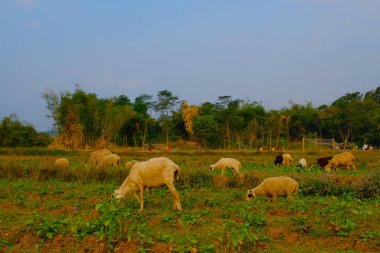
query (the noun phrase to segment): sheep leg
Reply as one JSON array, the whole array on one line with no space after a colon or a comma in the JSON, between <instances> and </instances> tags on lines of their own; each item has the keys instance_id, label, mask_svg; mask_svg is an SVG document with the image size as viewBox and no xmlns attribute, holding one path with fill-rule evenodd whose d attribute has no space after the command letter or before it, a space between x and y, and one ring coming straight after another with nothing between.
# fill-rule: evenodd
<instances>
[{"instance_id":1,"label":"sheep leg","mask_svg":"<svg viewBox=\"0 0 380 253\"><path fill-rule=\"evenodd\" d=\"M224 174L225 167L223 165L222 170L222 177Z\"/></svg>"},{"instance_id":2,"label":"sheep leg","mask_svg":"<svg viewBox=\"0 0 380 253\"><path fill-rule=\"evenodd\" d=\"M173 200L173 207L174 211L176 209L178 209L180 212L182 209L180 201L180 198L178 193L173 185L167 185L168 188L173 195L174 199Z\"/></svg>"},{"instance_id":3,"label":"sheep leg","mask_svg":"<svg viewBox=\"0 0 380 253\"><path fill-rule=\"evenodd\" d=\"M144 195L144 187L141 185L139 186L140 190L140 210L141 212L144 208L144 203L143 199Z\"/></svg>"},{"instance_id":4,"label":"sheep leg","mask_svg":"<svg viewBox=\"0 0 380 253\"><path fill-rule=\"evenodd\" d=\"M138 194L136 193L138 192L134 192L134 195L140 205L141 205L141 201Z\"/></svg>"},{"instance_id":5,"label":"sheep leg","mask_svg":"<svg viewBox=\"0 0 380 253\"><path fill-rule=\"evenodd\" d=\"M272 198L272 202L276 202L276 195L273 195Z\"/></svg>"}]
</instances>

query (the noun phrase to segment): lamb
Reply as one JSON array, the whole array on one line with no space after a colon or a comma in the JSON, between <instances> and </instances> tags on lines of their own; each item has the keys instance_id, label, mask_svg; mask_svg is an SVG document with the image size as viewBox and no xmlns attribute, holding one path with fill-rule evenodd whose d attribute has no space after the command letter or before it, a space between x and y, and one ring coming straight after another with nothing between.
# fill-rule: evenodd
<instances>
[{"instance_id":1,"label":"lamb","mask_svg":"<svg viewBox=\"0 0 380 253\"><path fill-rule=\"evenodd\" d=\"M125 168L127 169L131 169L132 168L134 164L138 163L140 161L134 160L132 160L125 163Z\"/></svg>"},{"instance_id":2,"label":"lamb","mask_svg":"<svg viewBox=\"0 0 380 253\"><path fill-rule=\"evenodd\" d=\"M100 162L98 166L100 168L102 168L108 166L115 166L115 168L119 164L121 159L120 158L118 155L114 154L109 154L111 155L104 156L102 160Z\"/></svg>"},{"instance_id":3,"label":"lamb","mask_svg":"<svg viewBox=\"0 0 380 253\"><path fill-rule=\"evenodd\" d=\"M274 164L276 165L281 164L287 166L291 164L292 160L292 158L290 154L281 154L283 155L279 155L275 157L275 159Z\"/></svg>"},{"instance_id":4,"label":"lamb","mask_svg":"<svg viewBox=\"0 0 380 253\"><path fill-rule=\"evenodd\" d=\"M299 160L296 166L302 168L307 168L307 162L305 158L303 158Z\"/></svg>"},{"instance_id":5,"label":"lamb","mask_svg":"<svg viewBox=\"0 0 380 253\"><path fill-rule=\"evenodd\" d=\"M209 170L212 171L215 169L221 169L222 171L222 175L224 175L224 172L225 168L229 168L233 170L234 174L235 175L239 175L240 171L241 163L237 159L231 158L221 158L220 160L215 163L211 165L210 164Z\"/></svg>"},{"instance_id":6,"label":"lamb","mask_svg":"<svg viewBox=\"0 0 380 253\"><path fill-rule=\"evenodd\" d=\"M334 155L332 158L325 167L324 166L325 171L330 171L330 169L337 169L338 166L345 166L349 171L351 165L355 171L356 169L354 160L354 156L349 152L345 152L343 153Z\"/></svg>"},{"instance_id":7,"label":"lamb","mask_svg":"<svg viewBox=\"0 0 380 253\"><path fill-rule=\"evenodd\" d=\"M114 191L113 197L118 198L124 198L127 193L132 192L140 204L140 210L142 211L144 208L144 202L143 198L144 192L144 188L148 188L159 187L165 185L167 186L174 197L173 204L173 209L183 210L182 209L179 195L174 186L174 180L179 178L180 171L180 167L168 158L162 157L157 158L153 158L147 161L137 163L132 167L128 176L122 184L119 189ZM140 196L136 193L140 192Z\"/></svg>"},{"instance_id":8,"label":"lamb","mask_svg":"<svg viewBox=\"0 0 380 253\"><path fill-rule=\"evenodd\" d=\"M59 158L55 160L54 165L55 168L68 168L69 164L69 162L67 158Z\"/></svg>"},{"instance_id":9,"label":"lamb","mask_svg":"<svg viewBox=\"0 0 380 253\"><path fill-rule=\"evenodd\" d=\"M92 152L90 156L89 161L95 165L99 164L102 159L106 156L112 154L112 152L110 150L106 149L102 149L100 150L99 150Z\"/></svg>"},{"instance_id":10,"label":"lamb","mask_svg":"<svg viewBox=\"0 0 380 253\"><path fill-rule=\"evenodd\" d=\"M275 202L277 196L284 196L286 195L289 200L293 200L295 195L298 193L299 187L298 182L293 179L289 177L283 176L278 177L270 177L265 179L261 184L256 187L252 189L247 191L247 201L254 197L259 196L265 196L269 197L268 202Z\"/></svg>"}]
</instances>

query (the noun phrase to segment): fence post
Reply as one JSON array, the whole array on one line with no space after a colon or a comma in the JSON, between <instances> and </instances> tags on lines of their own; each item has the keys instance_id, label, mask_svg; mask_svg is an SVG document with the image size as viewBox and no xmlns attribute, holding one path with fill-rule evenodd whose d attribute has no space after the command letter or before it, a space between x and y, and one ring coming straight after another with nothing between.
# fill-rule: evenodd
<instances>
[{"instance_id":1,"label":"fence post","mask_svg":"<svg viewBox=\"0 0 380 253\"><path fill-rule=\"evenodd\" d=\"M303 149L302 149L304 153L305 149L305 138L303 136L303 140L302 145Z\"/></svg>"}]
</instances>

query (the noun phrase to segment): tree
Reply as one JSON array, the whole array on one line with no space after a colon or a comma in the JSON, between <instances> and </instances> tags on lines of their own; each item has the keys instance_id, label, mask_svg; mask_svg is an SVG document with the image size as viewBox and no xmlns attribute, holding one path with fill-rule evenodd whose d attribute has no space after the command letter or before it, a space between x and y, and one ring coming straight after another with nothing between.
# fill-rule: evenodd
<instances>
[{"instance_id":1,"label":"tree","mask_svg":"<svg viewBox=\"0 0 380 253\"><path fill-rule=\"evenodd\" d=\"M193 119L193 125L195 137L195 139L199 141L203 144L204 148L209 144L211 143L215 143L215 139L218 133L218 126L217 122L212 116L208 115L198 115L200 116L195 116Z\"/></svg>"},{"instance_id":2,"label":"tree","mask_svg":"<svg viewBox=\"0 0 380 253\"><path fill-rule=\"evenodd\" d=\"M155 110L155 111L160 113L160 119L162 128L166 137L166 144L168 145L169 140L170 122L171 124L170 118L170 114L174 108L174 107L177 103L178 99L178 97L172 95L172 92L165 90L161 91L159 91L157 95L157 99L153 106Z\"/></svg>"},{"instance_id":3,"label":"tree","mask_svg":"<svg viewBox=\"0 0 380 253\"><path fill-rule=\"evenodd\" d=\"M47 146L51 141L50 136L46 133L39 133L35 130L33 126L29 124L20 122L15 114L12 114L7 117L3 118L0 123L0 147L22 147L43 146Z\"/></svg>"},{"instance_id":4,"label":"tree","mask_svg":"<svg viewBox=\"0 0 380 253\"><path fill-rule=\"evenodd\" d=\"M183 102L181 105L182 109L182 116L185 126L185 128L186 130L189 135L190 140L194 140L193 120L194 117L198 115L198 107L196 106L190 106L187 102Z\"/></svg>"}]
</instances>

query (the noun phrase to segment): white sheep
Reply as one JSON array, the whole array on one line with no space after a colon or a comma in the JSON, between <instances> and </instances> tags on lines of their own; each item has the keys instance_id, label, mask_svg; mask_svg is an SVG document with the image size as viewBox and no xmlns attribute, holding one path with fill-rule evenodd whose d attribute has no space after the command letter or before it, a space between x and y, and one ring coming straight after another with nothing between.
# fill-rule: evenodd
<instances>
[{"instance_id":1,"label":"white sheep","mask_svg":"<svg viewBox=\"0 0 380 253\"><path fill-rule=\"evenodd\" d=\"M286 166L290 165L292 162L292 156L289 154L284 154L282 155L283 159L282 164Z\"/></svg>"},{"instance_id":2,"label":"white sheep","mask_svg":"<svg viewBox=\"0 0 380 253\"><path fill-rule=\"evenodd\" d=\"M232 169L235 175L239 175L240 171L241 163L237 159L231 158L221 158L220 160L215 163L211 165L210 164L209 170L212 171L215 169L221 169L222 171L222 175L224 175L224 171L227 167L228 168Z\"/></svg>"},{"instance_id":3,"label":"white sheep","mask_svg":"<svg viewBox=\"0 0 380 253\"><path fill-rule=\"evenodd\" d=\"M140 161L134 160L132 160L125 163L125 168L127 169L131 169L133 165L139 162Z\"/></svg>"},{"instance_id":4,"label":"white sheep","mask_svg":"<svg viewBox=\"0 0 380 253\"><path fill-rule=\"evenodd\" d=\"M179 195L174 186L174 180L179 178L180 171L180 167L168 158L164 157L158 158L153 158L147 161L137 163L132 167L128 176L120 187L120 188L114 191L113 197L118 198L124 198L127 193L132 192L140 204L140 210L144 210L144 188L148 188L159 187L165 185L167 186L174 197L173 205L173 209L183 210L182 209ZM136 193L140 192L140 196Z\"/></svg>"},{"instance_id":5,"label":"white sheep","mask_svg":"<svg viewBox=\"0 0 380 253\"><path fill-rule=\"evenodd\" d=\"M305 158L303 158L299 160L297 164L297 167L306 168L307 168L307 162Z\"/></svg>"},{"instance_id":6,"label":"white sheep","mask_svg":"<svg viewBox=\"0 0 380 253\"><path fill-rule=\"evenodd\" d=\"M106 156L112 154L112 152L110 150L106 149L102 149L100 150L99 150L92 152L90 156L89 161L95 165L99 164L102 159Z\"/></svg>"},{"instance_id":7,"label":"white sheep","mask_svg":"<svg viewBox=\"0 0 380 253\"><path fill-rule=\"evenodd\" d=\"M55 168L68 168L69 164L69 162L67 158L59 158L55 160L54 165Z\"/></svg>"},{"instance_id":8,"label":"white sheep","mask_svg":"<svg viewBox=\"0 0 380 253\"><path fill-rule=\"evenodd\" d=\"M324 166L325 171L330 171L330 169L337 169L338 166L345 166L349 171L351 165L355 171L356 169L354 160L354 156L349 152L345 152L343 153L334 155L325 167Z\"/></svg>"},{"instance_id":9,"label":"white sheep","mask_svg":"<svg viewBox=\"0 0 380 253\"><path fill-rule=\"evenodd\" d=\"M100 168L110 166L115 166L115 168L119 164L121 159L120 158L118 155L114 154L109 154L111 155L104 156L102 160L100 162L98 166Z\"/></svg>"},{"instance_id":10,"label":"white sheep","mask_svg":"<svg viewBox=\"0 0 380 253\"><path fill-rule=\"evenodd\" d=\"M293 200L295 195L298 193L299 187L298 182L293 179L289 177L283 176L278 177L270 177L265 179L261 184L256 187L252 189L247 191L247 201L254 197L259 196L265 196L269 197L268 202L275 202L277 196L284 196L286 195L289 200Z\"/></svg>"}]
</instances>

